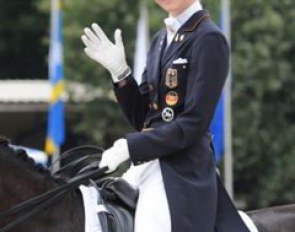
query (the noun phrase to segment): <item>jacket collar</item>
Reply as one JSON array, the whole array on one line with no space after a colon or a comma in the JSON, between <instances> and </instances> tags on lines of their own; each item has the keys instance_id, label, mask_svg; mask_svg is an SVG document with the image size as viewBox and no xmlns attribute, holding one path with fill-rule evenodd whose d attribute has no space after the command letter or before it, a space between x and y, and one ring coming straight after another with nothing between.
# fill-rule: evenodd
<instances>
[{"instance_id":1,"label":"jacket collar","mask_svg":"<svg viewBox=\"0 0 295 232\"><path fill-rule=\"evenodd\" d=\"M210 16L207 10L201 10L194 14L177 32L172 42L164 53L163 52L162 62L161 66L164 67L170 59L175 53L178 50L189 40L191 32L195 31L203 20L210 19Z\"/></svg>"},{"instance_id":2,"label":"jacket collar","mask_svg":"<svg viewBox=\"0 0 295 232\"><path fill-rule=\"evenodd\" d=\"M175 33L179 30L179 29L189 18L197 12L203 9L203 8L199 1L195 1L194 3L185 10L179 15L175 17L174 17L170 15L168 18L164 19L164 22L169 29Z\"/></svg>"},{"instance_id":3,"label":"jacket collar","mask_svg":"<svg viewBox=\"0 0 295 232\"><path fill-rule=\"evenodd\" d=\"M209 12L206 10L203 10L199 11L190 17L188 21L178 30L181 32L191 32L197 29L200 23L205 19L209 19L211 18Z\"/></svg>"}]
</instances>

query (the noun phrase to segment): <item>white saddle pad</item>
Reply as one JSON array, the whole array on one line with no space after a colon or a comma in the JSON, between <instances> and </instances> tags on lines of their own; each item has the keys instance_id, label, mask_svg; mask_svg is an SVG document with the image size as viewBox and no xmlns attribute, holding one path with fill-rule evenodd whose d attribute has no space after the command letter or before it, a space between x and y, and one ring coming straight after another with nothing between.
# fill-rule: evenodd
<instances>
[{"instance_id":1,"label":"white saddle pad","mask_svg":"<svg viewBox=\"0 0 295 232\"><path fill-rule=\"evenodd\" d=\"M98 191L93 187L89 187L82 185L79 188L82 194L84 208L85 216L85 232L103 232L101 226L98 216L99 211L100 212L107 211L105 207L102 205L98 205L97 203L100 198Z\"/></svg>"}]
</instances>

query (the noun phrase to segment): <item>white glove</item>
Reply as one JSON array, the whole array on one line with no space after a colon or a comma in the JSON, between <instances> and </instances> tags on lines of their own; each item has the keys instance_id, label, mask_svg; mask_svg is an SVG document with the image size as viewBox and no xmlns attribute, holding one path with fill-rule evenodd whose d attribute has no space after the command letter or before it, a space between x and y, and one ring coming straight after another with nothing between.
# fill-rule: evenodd
<instances>
[{"instance_id":1,"label":"white glove","mask_svg":"<svg viewBox=\"0 0 295 232\"><path fill-rule=\"evenodd\" d=\"M130 155L129 156L129 151L127 141L126 139L120 139L116 141L115 141L113 146L107 150L103 152L101 161L99 165L99 168L108 167L108 172L112 172L115 171L120 164L129 159Z\"/></svg>"},{"instance_id":2,"label":"white glove","mask_svg":"<svg viewBox=\"0 0 295 232\"><path fill-rule=\"evenodd\" d=\"M86 47L84 50L87 55L94 60L99 63L103 66L110 72L112 76L113 82L117 82L123 78L129 75L131 71L128 65L127 65L122 37L122 33L120 29L115 29L114 37L115 43L112 43L108 38L100 27L96 23L92 23L92 31L89 27L84 29L84 34L81 38L83 42Z\"/></svg>"}]
</instances>

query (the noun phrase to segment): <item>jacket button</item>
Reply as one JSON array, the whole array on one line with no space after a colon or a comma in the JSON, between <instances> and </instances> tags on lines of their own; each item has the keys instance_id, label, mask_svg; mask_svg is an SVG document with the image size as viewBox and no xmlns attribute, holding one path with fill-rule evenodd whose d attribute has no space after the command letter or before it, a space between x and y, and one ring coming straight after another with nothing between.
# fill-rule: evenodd
<instances>
[{"instance_id":1,"label":"jacket button","mask_svg":"<svg viewBox=\"0 0 295 232\"><path fill-rule=\"evenodd\" d=\"M158 110L158 106L157 103L153 103L152 105L154 110Z\"/></svg>"}]
</instances>

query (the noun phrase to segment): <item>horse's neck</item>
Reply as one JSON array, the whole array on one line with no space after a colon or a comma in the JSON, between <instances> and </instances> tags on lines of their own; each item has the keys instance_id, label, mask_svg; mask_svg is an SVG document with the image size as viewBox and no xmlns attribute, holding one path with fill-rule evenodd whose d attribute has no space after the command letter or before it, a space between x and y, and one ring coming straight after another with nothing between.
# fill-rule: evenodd
<instances>
[{"instance_id":1,"label":"horse's neck","mask_svg":"<svg viewBox=\"0 0 295 232\"><path fill-rule=\"evenodd\" d=\"M68 194L42 213L42 216L36 227L36 223L29 225L26 231L31 232L39 232L41 227L43 232L54 232L59 231L64 232L71 231L80 232L84 231L84 212L82 200L79 192L74 190L68 193Z\"/></svg>"},{"instance_id":2,"label":"horse's neck","mask_svg":"<svg viewBox=\"0 0 295 232\"><path fill-rule=\"evenodd\" d=\"M0 212L40 194L44 193L58 186L51 176L39 172L32 167L28 167L25 163L20 163L13 161L9 162L5 159L1 159L1 153L0 155ZM32 221L30 220L22 225L22 231L27 232L27 231L34 232L40 231L41 227L43 232L64 231L83 231L84 222L83 215L84 215L81 197L79 192L73 190L64 197L47 209L34 216ZM5 225L10 221L0 220L0 225Z\"/></svg>"},{"instance_id":3,"label":"horse's neck","mask_svg":"<svg viewBox=\"0 0 295 232\"><path fill-rule=\"evenodd\" d=\"M32 170L28 168L24 168L22 165L18 166L14 164L8 163L9 162L4 163L0 160L1 164L0 165L0 199L6 199L4 206L2 203L0 206L0 210L4 208L8 205L12 205L23 201L27 199L45 192L57 185L54 182L52 178L36 171L37 170Z\"/></svg>"}]
</instances>

